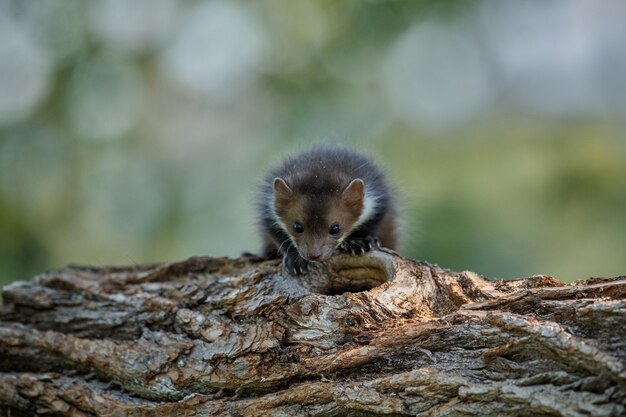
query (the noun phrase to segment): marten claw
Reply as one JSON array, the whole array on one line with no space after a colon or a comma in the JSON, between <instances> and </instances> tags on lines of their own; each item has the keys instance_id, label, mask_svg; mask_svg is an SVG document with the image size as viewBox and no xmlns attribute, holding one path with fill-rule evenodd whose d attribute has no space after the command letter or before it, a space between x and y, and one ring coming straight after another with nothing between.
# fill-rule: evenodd
<instances>
[{"instance_id":1,"label":"marten claw","mask_svg":"<svg viewBox=\"0 0 626 417\"><path fill-rule=\"evenodd\" d=\"M292 275L302 275L306 272L310 272L309 262L298 256L284 256L283 263L288 272Z\"/></svg>"},{"instance_id":2,"label":"marten claw","mask_svg":"<svg viewBox=\"0 0 626 417\"><path fill-rule=\"evenodd\" d=\"M343 252L351 253L353 255L360 254L364 254L370 251L375 248L379 248L378 242L375 238L369 237L364 238L359 238L349 239L343 242L339 247Z\"/></svg>"}]
</instances>

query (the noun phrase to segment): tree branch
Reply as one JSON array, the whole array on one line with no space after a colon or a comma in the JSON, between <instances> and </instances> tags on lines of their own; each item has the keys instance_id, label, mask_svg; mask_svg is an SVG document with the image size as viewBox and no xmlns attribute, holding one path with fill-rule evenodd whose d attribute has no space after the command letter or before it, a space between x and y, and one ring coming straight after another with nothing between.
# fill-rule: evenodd
<instances>
[{"instance_id":1,"label":"tree branch","mask_svg":"<svg viewBox=\"0 0 626 417\"><path fill-rule=\"evenodd\" d=\"M546 275L517 280L489 281L471 272L456 273L422 262L416 262L384 250L357 257L337 256L327 266L316 266L310 274L298 278L287 275L277 261L265 262L252 258L192 258L182 262L130 267L101 268L72 266L4 287L4 305L0 311L0 413L29 416L39 413L66 416L119 415L146 416L345 416L459 416L463 415L498 416L543 415L566 416L618 416L626 414L626 277L588 280L566 285Z\"/></svg>"}]
</instances>

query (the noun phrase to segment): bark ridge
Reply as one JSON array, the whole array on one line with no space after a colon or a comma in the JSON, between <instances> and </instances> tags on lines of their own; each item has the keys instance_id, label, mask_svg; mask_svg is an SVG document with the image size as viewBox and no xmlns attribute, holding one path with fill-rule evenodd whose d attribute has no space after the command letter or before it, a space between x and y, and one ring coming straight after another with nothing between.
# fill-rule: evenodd
<instances>
[{"instance_id":1,"label":"bark ridge","mask_svg":"<svg viewBox=\"0 0 626 417\"><path fill-rule=\"evenodd\" d=\"M472 272L456 272L380 250L361 256L336 256L329 265L314 267L310 274L300 277L287 276L278 261L197 257L180 262L128 267L91 267L71 266L4 287L0 313L0 415L108 416L510 416L626 416L626 277L590 279L567 285L549 276L490 281Z\"/></svg>"}]
</instances>

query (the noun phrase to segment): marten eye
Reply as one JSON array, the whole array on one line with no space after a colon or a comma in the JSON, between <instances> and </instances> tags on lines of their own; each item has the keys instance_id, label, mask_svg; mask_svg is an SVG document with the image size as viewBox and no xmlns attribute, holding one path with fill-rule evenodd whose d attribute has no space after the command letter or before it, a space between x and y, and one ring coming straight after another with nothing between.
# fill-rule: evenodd
<instances>
[{"instance_id":1,"label":"marten eye","mask_svg":"<svg viewBox=\"0 0 626 417\"><path fill-rule=\"evenodd\" d=\"M329 232L331 235L335 235L339 234L340 230L340 228L338 224L333 224L330 228Z\"/></svg>"},{"instance_id":2,"label":"marten eye","mask_svg":"<svg viewBox=\"0 0 626 417\"><path fill-rule=\"evenodd\" d=\"M297 233L303 233L304 229L303 225L298 222L295 222L293 225L293 230Z\"/></svg>"}]
</instances>

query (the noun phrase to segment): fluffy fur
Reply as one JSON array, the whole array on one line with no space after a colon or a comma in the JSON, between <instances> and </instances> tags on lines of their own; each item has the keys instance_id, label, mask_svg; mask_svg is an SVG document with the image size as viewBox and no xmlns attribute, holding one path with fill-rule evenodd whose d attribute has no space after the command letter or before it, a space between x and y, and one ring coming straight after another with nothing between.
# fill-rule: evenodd
<instances>
[{"instance_id":1,"label":"fluffy fur","mask_svg":"<svg viewBox=\"0 0 626 417\"><path fill-rule=\"evenodd\" d=\"M397 214L396 205L383 174L370 159L359 153L348 149L335 147L317 147L286 159L266 176L261 185L258 198L259 222L264 244L263 255L268 258L282 257L285 265L291 273L298 274L308 270L309 262L327 260L336 249L347 253L356 254L364 253L379 245L395 250L397 243Z\"/></svg>"}]
</instances>

